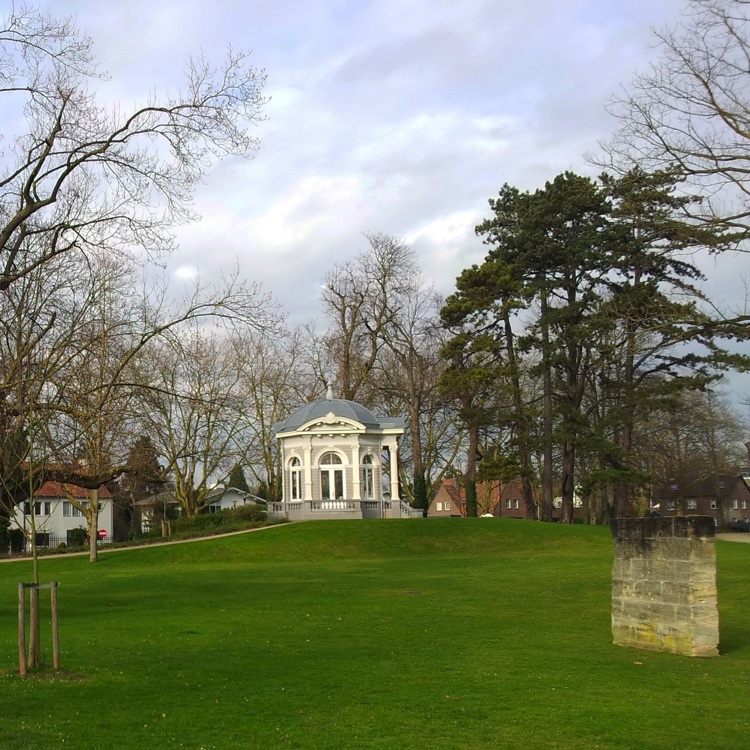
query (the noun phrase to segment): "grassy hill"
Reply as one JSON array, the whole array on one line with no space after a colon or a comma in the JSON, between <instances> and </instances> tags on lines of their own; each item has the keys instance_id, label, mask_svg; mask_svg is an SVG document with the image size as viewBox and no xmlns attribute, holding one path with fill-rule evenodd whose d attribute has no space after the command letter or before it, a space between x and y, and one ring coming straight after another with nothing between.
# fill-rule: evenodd
<instances>
[{"instance_id":1,"label":"grassy hill","mask_svg":"<svg viewBox=\"0 0 750 750\"><path fill-rule=\"evenodd\" d=\"M717 541L722 657L703 660L612 647L609 608L612 543L608 528L547 525L497 519L437 519L416 521L321 522L278 527L243 535L182 545L110 553L96 566L80 558L41 561L42 580L59 580L63 676L16 677L17 582L29 578L30 562L0 564L0 686L2 690L0 746L3 750L128 748L261 749L277 747L321 749L498 748L599 748L603 749L744 748L750 728L747 679L750 672L750 546Z\"/></svg>"}]
</instances>

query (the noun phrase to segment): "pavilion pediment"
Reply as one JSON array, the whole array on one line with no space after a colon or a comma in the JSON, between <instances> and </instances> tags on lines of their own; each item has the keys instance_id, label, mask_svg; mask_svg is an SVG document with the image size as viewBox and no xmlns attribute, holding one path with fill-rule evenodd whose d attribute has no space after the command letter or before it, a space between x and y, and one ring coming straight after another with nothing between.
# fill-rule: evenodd
<instances>
[{"instance_id":1,"label":"pavilion pediment","mask_svg":"<svg viewBox=\"0 0 750 750\"><path fill-rule=\"evenodd\" d=\"M336 432L343 431L349 432L354 431L364 432L366 428L364 424L348 418L335 415L332 411L323 417L315 419L301 426L298 431L301 432L311 432L320 431L331 432L332 430Z\"/></svg>"}]
</instances>

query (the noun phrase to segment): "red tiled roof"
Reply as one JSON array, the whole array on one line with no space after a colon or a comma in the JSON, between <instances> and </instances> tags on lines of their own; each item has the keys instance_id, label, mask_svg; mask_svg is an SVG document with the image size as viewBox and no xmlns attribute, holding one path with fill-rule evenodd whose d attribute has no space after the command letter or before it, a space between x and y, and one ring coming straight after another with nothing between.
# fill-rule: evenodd
<instances>
[{"instance_id":1,"label":"red tiled roof","mask_svg":"<svg viewBox=\"0 0 750 750\"><path fill-rule=\"evenodd\" d=\"M50 481L43 484L41 488L35 493L35 498L42 498L46 497L57 498L65 498L69 494L76 498L80 498L87 499L89 490L72 484L65 484L65 488L61 482ZM111 494L105 486L99 487L99 498L110 498Z\"/></svg>"}]
</instances>

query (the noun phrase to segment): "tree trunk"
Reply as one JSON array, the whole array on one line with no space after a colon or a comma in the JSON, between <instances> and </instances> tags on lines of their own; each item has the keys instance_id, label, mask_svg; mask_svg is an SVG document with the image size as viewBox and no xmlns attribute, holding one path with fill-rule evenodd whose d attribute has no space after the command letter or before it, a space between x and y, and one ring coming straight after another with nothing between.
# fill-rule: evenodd
<instances>
[{"instance_id":1,"label":"tree trunk","mask_svg":"<svg viewBox=\"0 0 750 750\"><path fill-rule=\"evenodd\" d=\"M538 515L531 479L533 474L528 443L529 434L527 417L521 389L518 364L515 349L515 339L507 306L504 306L503 314L506 348L510 372L512 396L516 418L516 426L518 457L521 470L522 492L526 519L536 519Z\"/></svg>"},{"instance_id":2,"label":"tree trunk","mask_svg":"<svg viewBox=\"0 0 750 750\"><path fill-rule=\"evenodd\" d=\"M542 294L540 299L541 311L542 342L543 346L542 358L543 380L543 475L542 480L543 488L542 509L541 518L545 521L552 521L553 497L553 466L552 443L553 422L552 403L552 378L550 358L550 352L549 331L547 319L548 313L547 298L546 294Z\"/></svg>"},{"instance_id":3,"label":"tree trunk","mask_svg":"<svg viewBox=\"0 0 750 750\"><path fill-rule=\"evenodd\" d=\"M573 522L574 502L574 478L575 456L575 442L571 439L567 439L563 445L562 478L561 498L562 502L560 522L569 524Z\"/></svg>"},{"instance_id":4,"label":"tree trunk","mask_svg":"<svg viewBox=\"0 0 750 750\"><path fill-rule=\"evenodd\" d=\"M94 489L89 492L89 512L87 516L89 536L89 556L90 562L98 562L98 528L99 506L99 489Z\"/></svg>"},{"instance_id":5,"label":"tree trunk","mask_svg":"<svg viewBox=\"0 0 750 750\"><path fill-rule=\"evenodd\" d=\"M465 480L466 504L466 517L477 517L476 467L479 438L479 430L477 426L473 426L468 429L469 441L467 461L467 468Z\"/></svg>"}]
</instances>

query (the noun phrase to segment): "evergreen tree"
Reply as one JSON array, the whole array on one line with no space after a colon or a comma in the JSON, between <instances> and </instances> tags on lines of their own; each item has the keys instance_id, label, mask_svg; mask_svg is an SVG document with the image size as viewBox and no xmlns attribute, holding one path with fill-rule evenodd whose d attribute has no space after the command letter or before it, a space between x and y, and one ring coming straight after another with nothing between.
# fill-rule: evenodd
<instances>
[{"instance_id":1,"label":"evergreen tree","mask_svg":"<svg viewBox=\"0 0 750 750\"><path fill-rule=\"evenodd\" d=\"M602 177L600 183L566 172L537 191L524 193L506 184L490 205L495 215L476 228L490 249L483 264L463 271L441 314L445 325L462 329L452 346L465 356L453 366L453 392L473 396L472 385L487 363L474 357L478 351L487 351L487 340L504 353L502 365L496 372L496 383L507 383L512 397L518 466L522 476L531 477L531 453L542 451L542 519L551 518L555 456L559 456L563 522L572 522L574 490L580 482L587 491L606 486L609 490L608 513L623 514L633 504L633 488L645 480L645 473L633 458L633 442L639 422L677 391L704 386L717 376L717 369L737 362L720 348L721 337L738 332L709 316L701 306L702 298L694 284L702 277L686 255L698 249L723 250L735 237L683 220L684 208L693 199L676 195L677 177L672 171L649 174L637 169L619 178ZM541 441L533 440L534 411L520 384L522 372L541 381ZM462 403L464 415L478 424L473 402ZM513 461L501 456L500 465L513 466ZM529 486L528 505L534 501ZM513 329L525 325L520 334Z\"/></svg>"},{"instance_id":2,"label":"evergreen tree","mask_svg":"<svg viewBox=\"0 0 750 750\"><path fill-rule=\"evenodd\" d=\"M245 476L243 467L239 464L236 464L230 473L228 481L228 486L240 490L240 491L250 493L250 489Z\"/></svg>"}]
</instances>

